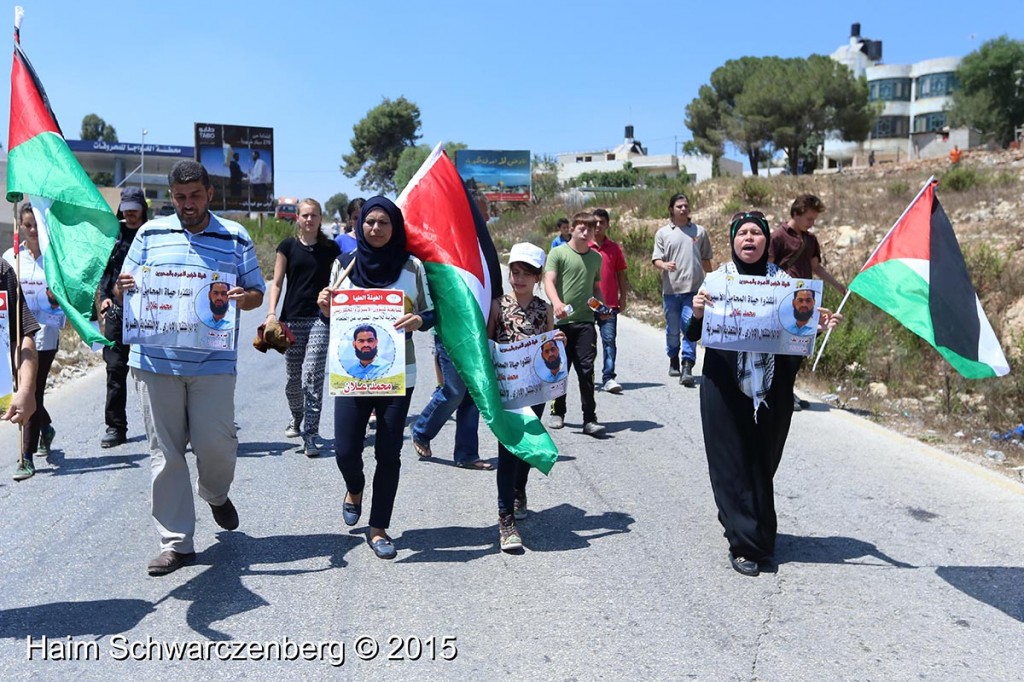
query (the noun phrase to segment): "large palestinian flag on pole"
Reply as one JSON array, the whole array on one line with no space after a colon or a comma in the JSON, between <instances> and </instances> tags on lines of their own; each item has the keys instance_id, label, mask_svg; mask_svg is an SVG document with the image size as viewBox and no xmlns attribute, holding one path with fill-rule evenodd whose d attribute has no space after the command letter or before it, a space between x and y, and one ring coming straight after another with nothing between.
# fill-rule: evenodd
<instances>
[{"instance_id":1,"label":"large palestinian flag on pole","mask_svg":"<svg viewBox=\"0 0 1024 682\"><path fill-rule=\"evenodd\" d=\"M1007 375L1010 369L998 341L988 321L971 281L951 224L934 193L937 182L931 178L883 240L848 288L883 310L934 347L963 377L975 379Z\"/></svg>"},{"instance_id":2,"label":"large palestinian flag on pole","mask_svg":"<svg viewBox=\"0 0 1024 682\"><path fill-rule=\"evenodd\" d=\"M407 249L424 263L436 317L435 330L486 422L500 442L516 455L546 474L550 471L557 457L557 449L538 418L528 409L510 412L502 406L486 333L486 320L490 310L493 287L501 278L497 253L490 238L485 222L468 193L454 165L439 143L396 201L403 212L407 234Z\"/></svg>"},{"instance_id":3,"label":"large palestinian flag on pole","mask_svg":"<svg viewBox=\"0 0 1024 682\"><path fill-rule=\"evenodd\" d=\"M20 45L21 12L19 7L16 15L14 56L11 80L11 97L7 181L7 201L20 202L26 195L35 210L48 287L64 311L70 323L87 344L101 343L111 345L89 322L96 291L119 231L118 220L71 152L65 141L42 86Z\"/></svg>"}]
</instances>

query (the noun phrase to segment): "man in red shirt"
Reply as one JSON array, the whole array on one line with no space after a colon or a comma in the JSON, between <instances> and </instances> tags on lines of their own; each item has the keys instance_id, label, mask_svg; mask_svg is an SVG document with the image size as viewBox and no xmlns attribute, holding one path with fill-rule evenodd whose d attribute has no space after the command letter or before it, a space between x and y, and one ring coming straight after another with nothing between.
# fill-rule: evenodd
<instances>
[{"instance_id":1,"label":"man in red shirt","mask_svg":"<svg viewBox=\"0 0 1024 682\"><path fill-rule=\"evenodd\" d=\"M602 381L603 389L609 393L617 394L622 392L622 387L615 379L616 375L615 368L617 324L617 315L625 310L625 301L628 290L628 282L626 272L627 264L620 245L606 236L611 216L606 209L595 209L593 214L597 221L590 247L602 256L601 278L599 282L605 304L612 312L608 315L598 315L597 320L603 351L603 364Z\"/></svg>"},{"instance_id":2,"label":"man in red shirt","mask_svg":"<svg viewBox=\"0 0 1024 682\"><path fill-rule=\"evenodd\" d=\"M804 194L797 197L791 206L791 219L774 230L771 236L769 248L769 260L794 278L810 279L816 277L828 283L844 296L848 289L822 266L820 246L815 235L809 231L814 225L817 218L826 209L823 203L816 195ZM794 410L798 411L810 405L805 401L801 401L794 394Z\"/></svg>"}]
</instances>

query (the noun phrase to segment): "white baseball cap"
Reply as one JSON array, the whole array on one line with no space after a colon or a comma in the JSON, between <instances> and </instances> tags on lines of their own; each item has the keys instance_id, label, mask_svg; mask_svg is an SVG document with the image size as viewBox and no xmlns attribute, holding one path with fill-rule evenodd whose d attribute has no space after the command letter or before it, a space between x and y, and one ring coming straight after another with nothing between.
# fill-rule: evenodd
<instances>
[{"instance_id":1,"label":"white baseball cap","mask_svg":"<svg viewBox=\"0 0 1024 682\"><path fill-rule=\"evenodd\" d=\"M508 263L510 265L515 262L520 262L528 264L539 269L543 269L546 256L544 250L530 243L524 242L512 245L510 253Z\"/></svg>"}]
</instances>

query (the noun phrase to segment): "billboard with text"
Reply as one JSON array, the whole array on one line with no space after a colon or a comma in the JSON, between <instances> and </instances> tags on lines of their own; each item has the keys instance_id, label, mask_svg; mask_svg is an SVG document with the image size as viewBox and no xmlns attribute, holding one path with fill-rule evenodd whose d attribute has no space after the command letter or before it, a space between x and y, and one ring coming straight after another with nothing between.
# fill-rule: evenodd
<instances>
[{"instance_id":1,"label":"billboard with text","mask_svg":"<svg viewBox=\"0 0 1024 682\"><path fill-rule=\"evenodd\" d=\"M274 156L272 128L205 123L195 123L195 158L206 168L215 191L211 209L222 211L271 212L274 208Z\"/></svg>"},{"instance_id":2,"label":"billboard with text","mask_svg":"<svg viewBox=\"0 0 1024 682\"><path fill-rule=\"evenodd\" d=\"M531 156L529 150L457 150L456 155L456 166L460 175L470 188L481 190L489 201L531 201Z\"/></svg>"}]
</instances>

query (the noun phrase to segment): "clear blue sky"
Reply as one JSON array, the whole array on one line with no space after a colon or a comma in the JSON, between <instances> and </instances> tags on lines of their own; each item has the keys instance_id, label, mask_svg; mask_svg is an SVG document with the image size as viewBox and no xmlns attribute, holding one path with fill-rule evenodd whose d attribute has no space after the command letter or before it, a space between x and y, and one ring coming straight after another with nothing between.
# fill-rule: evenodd
<instances>
[{"instance_id":1,"label":"clear blue sky","mask_svg":"<svg viewBox=\"0 0 1024 682\"><path fill-rule=\"evenodd\" d=\"M529 149L536 154L597 150L620 143L627 123L652 154L672 153L675 142L691 138L684 124L685 108L714 69L730 59L746 56L829 54L848 40L851 22L861 22L861 36L882 41L884 62L897 64L967 54L987 40L1003 35L1024 39L1021 0L832 3L825 0L746 1L698 3L683 0L466 2L354 2L343 0L130 2L126 1L27 0L21 40L46 89L66 136L78 139L82 117L94 112L116 128L121 141L138 141L145 127L147 144L192 145L195 121L275 128L276 194L326 198L340 190L354 196L366 194L338 171L342 155L349 152L353 125L385 97L404 96L420 106L424 144L453 139L481 149Z\"/></svg>"}]
</instances>

